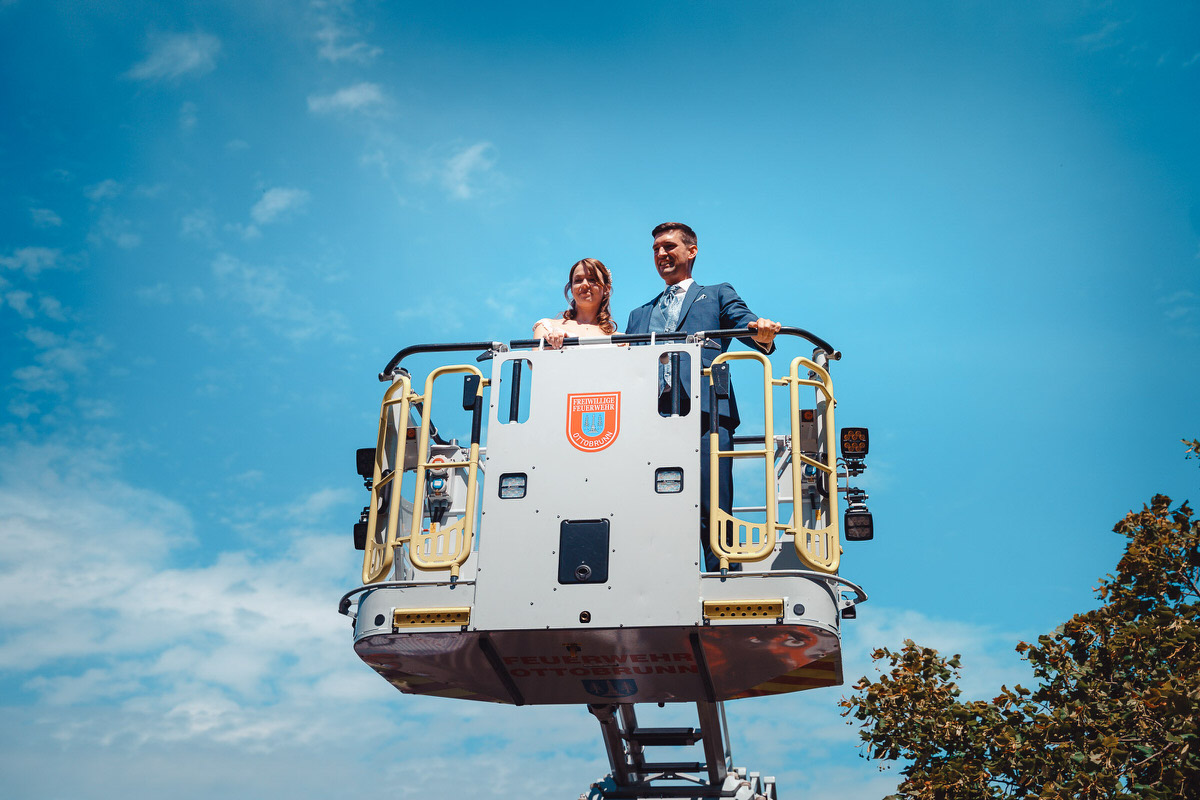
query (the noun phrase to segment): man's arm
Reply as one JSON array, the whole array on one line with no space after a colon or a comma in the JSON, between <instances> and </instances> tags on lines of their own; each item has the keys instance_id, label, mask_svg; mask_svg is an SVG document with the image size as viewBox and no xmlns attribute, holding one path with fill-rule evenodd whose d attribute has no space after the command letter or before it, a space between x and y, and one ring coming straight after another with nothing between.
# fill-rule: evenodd
<instances>
[{"instance_id":1,"label":"man's arm","mask_svg":"<svg viewBox=\"0 0 1200 800\"><path fill-rule=\"evenodd\" d=\"M637 330L635 324L635 318L638 314L639 308L636 308L630 312L624 332L630 334L646 332L645 331Z\"/></svg>"},{"instance_id":2,"label":"man's arm","mask_svg":"<svg viewBox=\"0 0 1200 800\"><path fill-rule=\"evenodd\" d=\"M720 312L720 324L722 329L727 329L748 327L755 331L754 336L739 337L743 343L768 355L775 351L773 341L781 328L780 323L758 316L752 312L730 284L724 283L719 286Z\"/></svg>"}]
</instances>

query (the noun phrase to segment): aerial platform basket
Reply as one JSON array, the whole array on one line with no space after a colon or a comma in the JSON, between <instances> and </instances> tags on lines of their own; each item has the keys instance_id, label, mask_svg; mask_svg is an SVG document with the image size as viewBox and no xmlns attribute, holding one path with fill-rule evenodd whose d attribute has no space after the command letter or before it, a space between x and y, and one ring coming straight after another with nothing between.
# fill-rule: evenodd
<instances>
[{"instance_id":1,"label":"aerial platform basket","mask_svg":"<svg viewBox=\"0 0 1200 800\"><path fill-rule=\"evenodd\" d=\"M841 684L840 624L867 595L840 575L839 483L848 472L835 453L833 388L828 363L840 357L827 343L797 328L782 329L815 344L813 356L792 358L785 373L774 377L770 360L756 352L727 352L701 370L702 350L746 331L622 336L568 341L562 350L543 349L538 341L421 345L399 352L380 377L390 383L382 403L376 448L360 452L360 469L372 492L355 535L364 551L363 585L344 596L340 609L354 618L354 648L363 660L403 692L512 704L691 702L702 704ZM749 360L761 367L764 417L759 433L736 437L733 450L719 450L715 431L701 430L701 391L709 392L712 405L728 390L728 363ZM709 545L721 562L718 571L705 572L698 532L702 492L714 492L720 459L761 461L759 503L724 511L713 505ZM431 423L435 399L462 390L462 408L472 414L470 442L446 441ZM474 362L437 367L420 383L400 366L412 354L478 353ZM701 486L701 435L710 438L711 482ZM776 394L788 405L784 430L775 430ZM673 379L664 395L664 374L689 376L690 395ZM738 492L743 499L754 480L741 476ZM739 383L739 394L747 397L756 387Z\"/></svg>"}]
</instances>

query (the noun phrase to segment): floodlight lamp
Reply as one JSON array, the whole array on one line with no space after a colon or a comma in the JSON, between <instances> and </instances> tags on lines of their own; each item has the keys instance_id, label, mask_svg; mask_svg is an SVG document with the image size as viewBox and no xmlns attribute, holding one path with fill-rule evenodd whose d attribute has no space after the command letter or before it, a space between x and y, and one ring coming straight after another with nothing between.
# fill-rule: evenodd
<instances>
[{"instance_id":1,"label":"floodlight lamp","mask_svg":"<svg viewBox=\"0 0 1200 800\"><path fill-rule=\"evenodd\" d=\"M864 505L859 507L852 507L847 509L844 515L844 523L845 537L847 541L867 541L873 539L873 521L871 512Z\"/></svg>"},{"instance_id":2,"label":"floodlight lamp","mask_svg":"<svg viewBox=\"0 0 1200 800\"><path fill-rule=\"evenodd\" d=\"M373 477L376 452L374 447L368 448L360 448L356 450L356 466L358 474L366 481L371 481Z\"/></svg>"},{"instance_id":3,"label":"floodlight lamp","mask_svg":"<svg viewBox=\"0 0 1200 800\"><path fill-rule=\"evenodd\" d=\"M868 428L863 427L849 427L841 429L840 438L842 456L848 460L862 460L868 454L869 446Z\"/></svg>"},{"instance_id":4,"label":"floodlight lamp","mask_svg":"<svg viewBox=\"0 0 1200 800\"><path fill-rule=\"evenodd\" d=\"M361 551L365 550L366 539L368 531L369 511L369 507L364 507L361 512L359 521L353 525L354 549Z\"/></svg>"},{"instance_id":5,"label":"floodlight lamp","mask_svg":"<svg viewBox=\"0 0 1200 800\"><path fill-rule=\"evenodd\" d=\"M867 507L866 502L868 495L861 488L849 487L846 492L847 506L843 521L843 527L847 541L865 541L873 539L873 521L871 513Z\"/></svg>"}]
</instances>

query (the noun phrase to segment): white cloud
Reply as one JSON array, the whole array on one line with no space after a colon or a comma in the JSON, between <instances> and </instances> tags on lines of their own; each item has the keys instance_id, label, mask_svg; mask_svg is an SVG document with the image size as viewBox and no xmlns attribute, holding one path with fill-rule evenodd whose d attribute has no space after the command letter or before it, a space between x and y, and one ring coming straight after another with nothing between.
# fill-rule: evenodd
<instances>
[{"instance_id":1,"label":"white cloud","mask_svg":"<svg viewBox=\"0 0 1200 800\"><path fill-rule=\"evenodd\" d=\"M155 183L157 184L141 185L136 186L134 190L134 195L141 198L156 198L161 197L168 187L166 183Z\"/></svg>"},{"instance_id":2,"label":"white cloud","mask_svg":"<svg viewBox=\"0 0 1200 800\"><path fill-rule=\"evenodd\" d=\"M279 219L288 213L298 209L306 204L310 196L308 192L302 189L294 188L275 187L265 191L262 196L251 209L251 216L256 223L260 225L271 223Z\"/></svg>"},{"instance_id":3,"label":"white cloud","mask_svg":"<svg viewBox=\"0 0 1200 800\"><path fill-rule=\"evenodd\" d=\"M32 220L34 225L39 228L58 227L62 226L62 220L60 216L51 209L41 208L31 208L30 211Z\"/></svg>"},{"instance_id":4,"label":"white cloud","mask_svg":"<svg viewBox=\"0 0 1200 800\"><path fill-rule=\"evenodd\" d=\"M30 292L19 290L14 290L4 294L4 302L20 316L24 318L32 318L35 312L29 306L29 300L33 297Z\"/></svg>"},{"instance_id":5,"label":"white cloud","mask_svg":"<svg viewBox=\"0 0 1200 800\"><path fill-rule=\"evenodd\" d=\"M103 399L87 397L81 397L76 400L76 408L83 419L91 421L116 417L116 410L112 403Z\"/></svg>"},{"instance_id":6,"label":"white cloud","mask_svg":"<svg viewBox=\"0 0 1200 800\"><path fill-rule=\"evenodd\" d=\"M1105 49L1116 45L1119 40L1118 33L1126 22L1109 19L1104 21L1103 25L1093 32L1077 37L1075 41L1085 48L1093 51Z\"/></svg>"},{"instance_id":7,"label":"white cloud","mask_svg":"<svg viewBox=\"0 0 1200 800\"><path fill-rule=\"evenodd\" d=\"M141 245L142 239L141 235L129 229L133 226L133 221L105 210L96 222L88 237L89 241L95 245L105 240L110 241L122 249L133 249Z\"/></svg>"},{"instance_id":8,"label":"white cloud","mask_svg":"<svg viewBox=\"0 0 1200 800\"><path fill-rule=\"evenodd\" d=\"M394 310L394 318L403 325L415 323L432 323L445 330L460 330L463 326L462 320L455 315L446 314L446 309L455 305L450 297L435 297L421 294L425 296L414 297L411 293L406 297L402 308Z\"/></svg>"},{"instance_id":9,"label":"white cloud","mask_svg":"<svg viewBox=\"0 0 1200 800\"><path fill-rule=\"evenodd\" d=\"M478 183L481 178L491 172L494 166L495 160L491 154L494 149L490 142L480 142L463 149L452 156L446 161L442 174L442 183L454 198L469 199L477 195L479 191Z\"/></svg>"},{"instance_id":10,"label":"white cloud","mask_svg":"<svg viewBox=\"0 0 1200 800\"><path fill-rule=\"evenodd\" d=\"M132 66L125 76L133 79L152 81L177 79L186 75L203 75L213 70L221 46L218 38L208 34L198 32L187 34L151 35L150 40L150 53L144 60Z\"/></svg>"},{"instance_id":11,"label":"white cloud","mask_svg":"<svg viewBox=\"0 0 1200 800\"><path fill-rule=\"evenodd\" d=\"M11 373L17 381L17 387L26 392L65 393L70 385L88 372L89 364L109 347L108 343L101 337L86 337L76 331L66 336L38 327L31 327L24 332L23 337L35 347L34 362L17 368Z\"/></svg>"},{"instance_id":12,"label":"white cloud","mask_svg":"<svg viewBox=\"0 0 1200 800\"><path fill-rule=\"evenodd\" d=\"M180 235L185 238L191 238L211 242L215 241L214 227L216 222L215 216L211 209L202 208L189 212L182 217L180 225Z\"/></svg>"},{"instance_id":13,"label":"white cloud","mask_svg":"<svg viewBox=\"0 0 1200 800\"><path fill-rule=\"evenodd\" d=\"M319 43L318 52L319 57L335 63L346 60L364 63L376 57L382 52L381 48L369 44L359 38L357 32L352 29L340 26L327 19L314 36Z\"/></svg>"},{"instance_id":14,"label":"white cloud","mask_svg":"<svg viewBox=\"0 0 1200 800\"><path fill-rule=\"evenodd\" d=\"M171 303L173 299L173 294L170 287L165 283L159 282L151 286L145 286L135 289L134 293L138 300L144 303L156 305L166 305Z\"/></svg>"},{"instance_id":15,"label":"white cloud","mask_svg":"<svg viewBox=\"0 0 1200 800\"><path fill-rule=\"evenodd\" d=\"M0 256L0 266L10 269L19 270L31 279L35 279L41 271L61 266L61 250L42 247L26 247L15 250L11 256Z\"/></svg>"},{"instance_id":16,"label":"white cloud","mask_svg":"<svg viewBox=\"0 0 1200 800\"><path fill-rule=\"evenodd\" d=\"M10 413L21 419L28 419L39 412L39 408L28 400L26 397L12 399L7 406Z\"/></svg>"},{"instance_id":17,"label":"white cloud","mask_svg":"<svg viewBox=\"0 0 1200 800\"><path fill-rule=\"evenodd\" d=\"M536 800L574 796L607 772L598 726L583 707L512 707L400 695L353 655L348 622L333 611L338 595L355 584L358 561L340 524L334 533L273 517L245 540L258 545L215 553L194 546L222 539L221 531L204 530L180 500L206 504L209 498L170 497L132 484L119 474L112 452L73 442L0 446L0 616L0 687L8 698L0 733L0 771L19 787L13 797L171 796L175 800L287 796L301 800L365 793L383 785L403 786L403 796L451 794L486 800L517 797ZM857 729L840 717L836 699L850 690L843 687L728 703L735 764L779 777L782 792L822 800L874 800L892 790L899 776L856 758ZM865 654L872 646L908 637L963 653L967 670L1001 649L997 632L867 604L846 628L847 680L863 673ZM642 725L696 725L689 708L638 708ZM330 510L341 489L327 489L293 498L285 507ZM136 771L113 767L136 760Z\"/></svg>"},{"instance_id":18,"label":"white cloud","mask_svg":"<svg viewBox=\"0 0 1200 800\"><path fill-rule=\"evenodd\" d=\"M1158 299L1158 303L1164 307L1163 312L1164 316L1175 328L1181 334L1193 337L1197 334L1196 324L1200 319L1200 297L1190 290L1180 290Z\"/></svg>"},{"instance_id":19,"label":"white cloud","mask_svg":"<svg viewBox=\"0 0 1200 800\"><path fill-rule=\"evenodd\" d=\"M41 296L39 299L39 308L44 315L53 320L63 322L67 321L66 311L60 301L51 296Z\"/></svg>"},{"instance_id":20,"label":"white cloud","mask_svg":"<svg viewBox=\"0 0 1200 800\"><path fill-rule=\"evenodd\" d=\"M119 196L122 190L122 185L114 179L107 179L96 184L89 186L84 189L84 195L93 202L99 202L106 199L111 199Z\"/></svg>"},{"instance_id":21,"label":"white cloud","mask_svg":"<svg viewBox=\"0 0 1200 800\"><path fill-rule=\"evenodd\" d=\"M291 518L303 520L319 518L331 509L343 505L351 504L360 496L360 492L348 487L342 488L327 488L319 490L302 499L297 502L290 504L286 512Z\"/></svg>"},{"instance_id":22,"label":"white cloud","mask_svg":"<svg viewBox=\"0 0 1200 800\"><path fill-rule=\"evenodd\" d=\"M219 283L222 295L233 301L244 304L252 314L267 321L277 333L295 341L307 340L317 336L344 336L345 325L340 315L335 312L319 310L308 298L293 291L288 284L286 273L279 269L248 264L222 252L212 264L213 272Z\"/></svg>"},{"instance_id":23,"label":"white cloud","mask_svg":"<svg viewBox=\"0 0 1200 800\"><path fill-rule=\"evenodd\" d=\"M198 122L198 110L195 102L187 101L181 105L179 113L179 123L181 130L188 131L194 129Z\"/></svg>"},{"instance_id":24,"label":"white cloud","mask_svg":"<svg viewBox=\"0 0 1200 800\"><path fill-rule=\"evenodd\" d=\"M863 606L857 619L847 625L846 645L847 660L858 663L858 671L853 674L847 671L847 683L851 683L867 671L871 651L878 647L901 648L905 639L911 639L920 645L934 648L947 657L954 654L962 655L963 677L959 684L965 699L990 699L996 695L1001 685L1031 681L1031 671L1014 649L1023 636L1033 640L1041 631L1023 630L1003 630L951 619L934 619L913 610L876 606L869 602Z\"/></svg>"},{"instance_id":25,"label":"white cloud","mask_svg":"<svg viewBox=\"0 0 1200 800\"><path fill-rule=\"evenodd\" d=\"M365 109L382 103L384 98L381 88L377 83L364 82L343 88L327 95L310 95L307 99L309 111L315 113L328 113L338 111L356 111Z\"/></svg>"},{"instance_id":26,"label":"white cloud","mask_svg":"<svg viewBox=\"0 0 1200 800\"><path fill-rule=\"evenodd\" d=\"M227 231L233 232L245 241L249 241L257 239L261 237L261 232L259 228L253 224L245 225L236 223L228 223L223 227Z\"/></svg>"}]
</instances>

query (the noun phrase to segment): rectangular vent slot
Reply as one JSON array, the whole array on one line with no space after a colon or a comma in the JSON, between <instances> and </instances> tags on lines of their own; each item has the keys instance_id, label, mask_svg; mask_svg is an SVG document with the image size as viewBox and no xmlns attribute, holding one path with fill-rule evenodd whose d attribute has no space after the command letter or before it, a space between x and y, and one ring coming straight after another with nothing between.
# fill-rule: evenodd
<instances>
[{"instance_id":1,"label":"rectangular vent slot","mask_svg":"<svg viewBox=\"0 0 1200 800\"><path fill-rule=\"evenodd\" d=\"M433 626L459 626L469 624L471 608L467 607L457 608L396 609L393 615L393 628L403 628Z\"/></svg>"},{"instance_id":2,"label":"rectangular vent slot","mask_svg":"<svg viewBox=\"0 0 1200 800\"><path fill-rule=\"evenodd\" d=\"M706 601L703 605L703 615L705 620L722 619L744 619L765 618L774 619L781 618L784 613L784 605L782 600L758 600L756 601Z\"/></svg>"}]
</instances>

